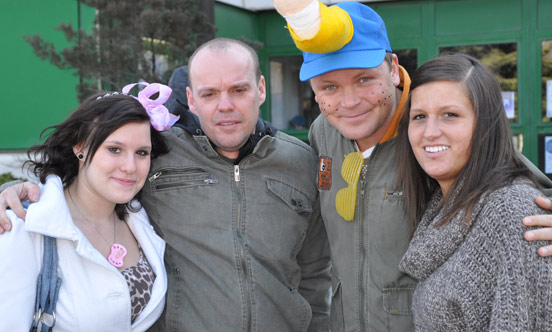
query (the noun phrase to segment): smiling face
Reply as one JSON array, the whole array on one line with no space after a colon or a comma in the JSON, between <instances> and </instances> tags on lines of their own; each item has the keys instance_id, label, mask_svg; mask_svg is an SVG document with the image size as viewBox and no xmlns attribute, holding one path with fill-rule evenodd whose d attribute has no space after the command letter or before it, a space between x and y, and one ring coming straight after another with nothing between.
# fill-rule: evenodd
<instances>
[{"instance_id":1,"label":"smiling face","mask_svg":"<svg viewBox=\"0 0 552 332\"><path fill-rule=\"evenodd\" d=\"M130 201L144 185L150 166L150 155L152 147L151 143L149 122L142 122L138 123L129 123L122 126L109 135L99 147L90 162L86 165L83 160L79 161L80 166L77 178L77 184L79 191L85 193L87 200L109 204L123 204ZM81 150L79 146L75 146L73 150L77 156ZM86 155L87 151L85 148L82 152Z\"/></svg>"},{"instance_id":2,"label":"smiling face","mask_svg":"<svg viewBox=\"0 0 552 332\"><path fill-rule=\"evenodd\" d=\"M189 68L191 81L191 88L187 87L187 95L191 111L198 116L202 130L215 145L219 153L227 158L234 159L238 157L239 150L254 132L259 116L259 107L264 101L266 96L264 76L257 80L251 54L241 46L234 44L225 49L216 49L204 48L195 55Z\"/></svg>"},{"instance_id":3,"label":"smiling face","mask_svg":"<svg viewBox=\"0 0 552 332\"><path fill-rule=\"evenodd\" d=\"M384 135L392 119L398 103L397 93L395 88L400 82L397 58L394 54L391 66L385 61L378 67L366 69L345 69L332 71L318 76L311 79L311 84L317 102L323 115L329 123L348 139L355 140L361 150L367 149L379 142Z\"/></svg>"},{"instance_id":4,"label":"smiling face","mask_svg":"<svg viewBox=\"0 0 552 332\"><path fill-rule=\"evenodd\" d=\"M437 81L425 84L414 89L411 93L411 105L409 117L408 135L411 146L417 161L427 174L438 182L444 194L447 194L457 177L468 161L471 151L472 136L476 126L476 117L472 103L466 93L465 87L458 82L448 81Z\"/></svg>"}]
</instances>

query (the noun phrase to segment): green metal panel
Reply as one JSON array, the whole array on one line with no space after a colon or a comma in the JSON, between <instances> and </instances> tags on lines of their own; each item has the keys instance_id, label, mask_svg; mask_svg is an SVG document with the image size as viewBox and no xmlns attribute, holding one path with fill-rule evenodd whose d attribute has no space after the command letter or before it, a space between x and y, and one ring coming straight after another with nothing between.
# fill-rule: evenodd
<instances>
[{"instance_id":1,"label":"green metal panel","mask_svg":"<svg viewBox=\"0 0 552 332\"><path fill-rule=\"evenodd\" d=\"M215 25L217 28L216 37L237 38L244 37L249 40L258 40L260 39L257 21L258 19L255 13L232 6L216 2L214 7L215 15Z\"/></svg>"},{"instance_id":2,"label":"green metal panel","mask_svg":"<svg viewBox=\"0 0 552 332\"><path fill-rule=\"evenodd\" d=\"M54 29L61 23L70 23L77 27L77 2L72 0L2 0L0 4L0 12L2 16L0 23L1 38L4 46L0 54L1 72L0 90L2 94L3 105L0 111L0 147L1 151L24 149L40 142L39 134L45 127L59 123L77 106L76 91L75 86L79 79L69 71L61 71L47 61L43 61L34 55L31 47L22 39L23 35L40 33L45 40L53 41L58 49L67 46L63 33ZM87 20L90 27L95 11L83 7L83 22Z\"/></svg>"},{"instance_id":3,"label":"green metal panel","mask_svg":"<svg viewBox=\"0 0 552 332\"><path fill-rule=\"evenodd\" d=\"M265 23L267 28L265 32L264 38L266 47L286 47L295 48L295 47L290 36L289 30L287 29L285 20L275 11L268 11L260 14L261 20Z\"/></svg>"},{"instance_id":4,"label":"green metal panel","mask_svg":"<svg viewBox=\"0 0 552 332\"><path fill-rule=\"evenodd\" d=\"M537 28L540 29L548 29L552 28L552 1L550 0L538 0L537 3Z\"/></svg>"},{"instance_id":5,"label":"green metal panel","mask_svg":"<svg viewBox=\"0 0 552 332\"><path fill-rule=\"evenodd\" d=\"M522 17L522 5L521 0L459 0L451 1L445 0L435 2L435 22L437 35L445 35L462 34L494 32L518 31L521 29Z\"/></svg>"},{"instance_id":6,"label":"green metal panel","mask_svg":"<svg viewBox=\"0 0 552 332\"><path fill-rule=\"evenodd\" d=\"M519 119L518 124L511 125L512 131L523 135L523 154L535 163L537 163L538 157L538 138L536 133L537 117L535 116L538 111L534 107L534 101L532 95L535 86L533 80L538 78L530 75L530 69L531 63L535 62L534 58L537 54L531 51L534 40L532 33L536 27L536 1L524 1L522 8L520 8L523 25L521 30L521 34L517 38L518 46L517 50L518 58L517 79L518 77L518 113Z\"/></svg>"},{"instance_id":7,"label":"green metal panel","mask_svg":"<svg viewBox=\"0 0 552 332\"><path fill-rule=\"evenodd\" d=\"M422 3L411 1L406 2L398 2L391 5L385 3L379 4L372 4L368 3L368 5L378 13L384 20L388 34L389 40L405 40L418 39L422 37Z\"/></svg>"},{"instance_id":8,"label":"green metal panel","mask_svg":"<svg viewBox=\"0 0 552 332\"><path fill-rule=\"evenodd\" d=\"M435 28L436 30L434 17L435 17L435 1L425 1L423 4L423 16L422 20L423 24L423 41L421 45L420 50L418 54L419 65L423 64L430 59L439 55L439 50L435 38L432 37L436 35Z\"/></svg>"}]
</instances>

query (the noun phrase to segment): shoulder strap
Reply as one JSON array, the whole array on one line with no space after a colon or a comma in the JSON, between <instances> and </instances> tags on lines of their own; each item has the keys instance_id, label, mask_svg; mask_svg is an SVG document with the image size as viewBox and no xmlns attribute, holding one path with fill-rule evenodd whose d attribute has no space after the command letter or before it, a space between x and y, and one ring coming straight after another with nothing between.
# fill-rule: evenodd
<instances>
[{"instance_id":1,"label":"shoulder strap","mask_svg":"<svg viewBox=\"0 0 552 332\"><path fill-rule=\"evenodd\" d=\"M35 311L31 328L31 332L49 332L55 324L55 309L61 283L61 279L57 277L58 259L56 238L44 236L44 243L43 264L41 273L38 277L37 294L36 296Z\"/></svg>"}]
</instances>

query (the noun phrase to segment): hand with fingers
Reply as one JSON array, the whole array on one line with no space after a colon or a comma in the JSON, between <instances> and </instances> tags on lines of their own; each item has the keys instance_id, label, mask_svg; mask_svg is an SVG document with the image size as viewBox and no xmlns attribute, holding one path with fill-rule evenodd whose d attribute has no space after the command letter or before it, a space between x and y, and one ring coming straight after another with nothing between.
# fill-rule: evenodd
<instances>
[{"instance_id":1,"label":"hand with fingers","mask_svg":"<svg viewBox=\"0 0 552 332\"><path fill-rule=\"evenodd\" d=\"M543 228L528 231L523 235L527 241L535 241L539 240L548 241L552 241L552 214L548 214L546 215L538 215L525 217L523 220L524 225L526 226L537 227L539 226ZM542 208L548 210L552 210L552 200L542 197L538 197L536 200L537 204ZM541 247L538 251L539 255L545 257L552 256L552 244L545 246Z\"/></svg>"},{"instance_id":2,"label":"hand with fingers","mask_svg":"<svg viewBox=\"0 0 552 332\"><path fill-rule=\"evenodd\" d=\"M25 219L26 213L21 202L28 200L32 202L38 201L40 193L39 186L31 182L25 182L7 188L0 193L0 234L5 233L3 232L11 230L11 223L6 214L6 210L9 208L20 218Z\"/></svg>"}]
</instances>

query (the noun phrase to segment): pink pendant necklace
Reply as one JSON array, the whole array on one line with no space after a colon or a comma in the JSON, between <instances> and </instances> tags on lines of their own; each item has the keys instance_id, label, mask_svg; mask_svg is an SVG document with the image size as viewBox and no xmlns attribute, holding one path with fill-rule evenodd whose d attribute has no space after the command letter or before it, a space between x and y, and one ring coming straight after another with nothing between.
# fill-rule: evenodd
<instances>
[{"instance_id":1,"label":"pink pendant necklace","mask_svg":"<svg viewBox=\"0 0 552 332\"><path fill-rule=\"evenodd\" d=\"M127 250L122 244L116 243L116 222L114 219L113 223L114 227L114 232L113 230L114 236L113 243L110 247L111 251L107 259L110 264L118 268L122 267L124 264L123 260L127 253ZM109 243L97 228L96 225L89 221L86 217L81 211L77 204L74 201L71 194L69 188L67 191L69 196L72 203L75 207L78 212L83 218L100 236L104 240L109 247Z\"/></svg>"}]
</instances>

